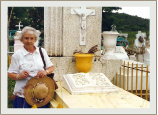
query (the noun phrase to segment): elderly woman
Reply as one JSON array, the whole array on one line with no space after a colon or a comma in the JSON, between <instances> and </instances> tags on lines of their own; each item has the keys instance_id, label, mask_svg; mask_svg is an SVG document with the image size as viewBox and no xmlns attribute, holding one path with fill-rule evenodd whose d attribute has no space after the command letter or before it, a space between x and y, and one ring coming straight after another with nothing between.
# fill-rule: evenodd
<instances>
[{"instance_id":1,"label":"elderly woman","mask_svg":"<svg viewBox=\"0 0 158 115\"><path fill-rule=\"evenodd\" d=\"M24 44L23 48L22 48L19 50L18 50L12 55L11 62L10 66L8 70L8 77L14 80L16 80L16 82L13 94L16 96L13 103L13 108L30 108L32 107L28 104L27 103L24 98L24 88L29 79L30 79L33 77L37 78L41 78L46 75L51 73L54 71L54 67L49 58L45 50L46 49L41 48L44 56L44 58L46 65L46 70L44 70L44 66L43 63L39 50L39 48L34 45L40 34L40 32L35 29L31 27L24 27L20 35L19 36L20 41ZM44 106L41 108L46 108L50 105L48 104Z\"/></svg>"}]
</instances>

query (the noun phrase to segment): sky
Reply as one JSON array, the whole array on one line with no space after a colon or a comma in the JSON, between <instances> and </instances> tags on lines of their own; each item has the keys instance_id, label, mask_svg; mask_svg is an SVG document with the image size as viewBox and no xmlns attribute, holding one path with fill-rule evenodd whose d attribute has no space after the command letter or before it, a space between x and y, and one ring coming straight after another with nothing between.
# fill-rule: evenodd
<instances>
[{"instance_id":1,"label":"sky","mask_svg":"<svg viewBox=\"0 0 158 115\"><path fill-rule=\"evenodd\" d=\"M113 12L124 13L135 16L137 15L139 17L150 19L150 7L122 7L121 6L122 10L115 11Z\"/></svg>"}]
</instances>

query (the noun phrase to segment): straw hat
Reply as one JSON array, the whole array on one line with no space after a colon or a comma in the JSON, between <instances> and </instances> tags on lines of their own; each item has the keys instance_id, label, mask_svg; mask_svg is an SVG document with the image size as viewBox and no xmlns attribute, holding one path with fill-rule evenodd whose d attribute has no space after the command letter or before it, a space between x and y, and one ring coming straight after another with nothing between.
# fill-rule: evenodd
<instances>
[{"instance_id":1,"label":"straw hat","mask_svg":"<svg viewBox=\"0 0 158 115\"><path fill-rule=\"evenodd\" d=\"M31 106L36 105L38 107L40 107L46 105L52 98L54 94L55 88L54 83L52 79L46 76L42 77L44 78L31 78L27 83L25 87L24 92L25 99L29 105L30 104Z\"/></svg>"}]
</instances>

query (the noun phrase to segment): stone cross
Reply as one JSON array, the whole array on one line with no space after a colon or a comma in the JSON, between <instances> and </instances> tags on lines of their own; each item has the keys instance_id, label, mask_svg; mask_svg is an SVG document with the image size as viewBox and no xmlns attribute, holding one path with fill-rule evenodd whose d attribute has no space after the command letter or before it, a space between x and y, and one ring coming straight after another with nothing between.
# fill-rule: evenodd
<instances>
[{"instance_id":1,"label":"stone cross","mask_svg":"<svg viewBox=\"0 0 158 115\"><path fill-rule=\"evenodd\" d=\"M95 15L95 10L91 9L86 9L86 7L83 7L79 8L72 8L71 10L71 14L76 14L80 16L80 37L79 42L80 40L80 45L86 45L86 17L89 15Z\"/></svg>"},{"instance_id":2,"label":"stone cross","mask_svg":"<svg viewBox=\"0 0 158 115\"><path fill-rule=\"evenodd\" d=\"M23 27L23 25L20 25L20 22L18 26L17 24L16 27L19 27L18 31L21 31L20 27Z\"/></svg>"}]
</instances>

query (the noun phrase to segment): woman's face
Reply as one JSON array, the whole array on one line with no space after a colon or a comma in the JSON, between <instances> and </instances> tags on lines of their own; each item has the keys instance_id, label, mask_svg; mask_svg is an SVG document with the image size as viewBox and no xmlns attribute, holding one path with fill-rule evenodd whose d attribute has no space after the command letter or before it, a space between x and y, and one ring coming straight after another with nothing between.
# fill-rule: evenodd
<instances>
[{"instance_id":1,"label":"woman's face","mask_svg":"<svg viewBox=\"0 0 158 115\"><path fill-rule=\"evenodd\" d=\"M35 42L36 42L36 38L32 31L30 31L26 32L23 36L22 41L25 47L33 47Z\"/></svg>"}]
</instances>

